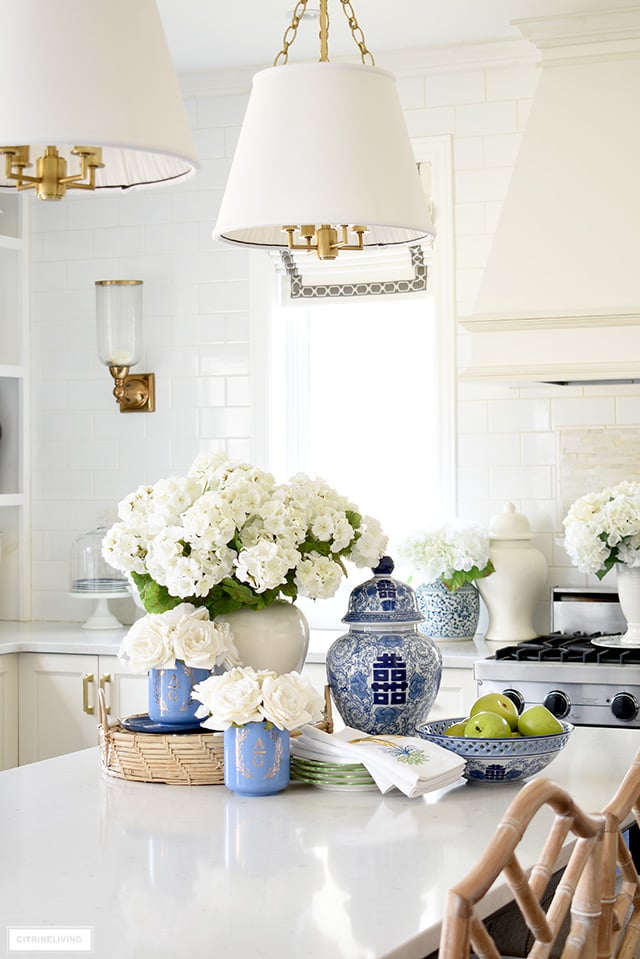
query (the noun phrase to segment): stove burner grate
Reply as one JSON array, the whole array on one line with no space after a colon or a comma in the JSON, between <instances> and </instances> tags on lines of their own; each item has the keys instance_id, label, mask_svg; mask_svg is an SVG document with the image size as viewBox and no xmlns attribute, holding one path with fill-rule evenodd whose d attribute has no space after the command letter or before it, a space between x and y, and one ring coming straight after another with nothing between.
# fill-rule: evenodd
<instances>
[{"instance_id":1,"label":"stove burner grate","mask_svg":"<svg viewBox=\"0 0 640 959\"><path fill-rule=\"evenodd\" d=\"M618 665L640 665L640 648L628 648L595 646L591 641L607 634L595 633L590 634L580 633L567 634L563 633L553 633L546 636L542 636L511 646L504 647L496 651L494 659L524 662L546 662L575 664L576 663L602 663Z\"/></svg>"}]
</instances>

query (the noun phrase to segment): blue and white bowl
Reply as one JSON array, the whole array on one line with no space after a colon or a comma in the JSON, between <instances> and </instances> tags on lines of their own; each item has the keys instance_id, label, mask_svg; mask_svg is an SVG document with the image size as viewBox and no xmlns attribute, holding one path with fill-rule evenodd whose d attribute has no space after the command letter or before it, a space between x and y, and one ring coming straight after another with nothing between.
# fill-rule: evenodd
<instances>
[{"instance_id":1,"label":"blue and white bowl","mask_svg":"<svg viewBox=\"0 0 640 959\"><path fill-rule=\"evenodd\" d=\"M463 722L465 716L423 724L417 728L416 735L454 752L467 760L463 774L464 778L472 782L497 783L510 783L526 779L538 773L551 763L565 746L573 729L573 725L561 720L563 732L542 736L503 738L479 738L446 736L445 731L452 723Z\"/></svg>"}]
</instances>

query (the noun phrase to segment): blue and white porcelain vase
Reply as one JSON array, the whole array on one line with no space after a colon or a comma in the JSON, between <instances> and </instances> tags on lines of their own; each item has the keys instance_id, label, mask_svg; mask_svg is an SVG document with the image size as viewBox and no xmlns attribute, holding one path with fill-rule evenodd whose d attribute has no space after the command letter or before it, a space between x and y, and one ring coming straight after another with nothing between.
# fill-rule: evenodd
<instances>
[{"instance_id":1,"label":"blue and white porcelain vase","mask_svg":"<svg viewBox=\"0 0 640 959\"><path fill-rule=\"evenodd\" d=\"M342 621L349 625L349 632L335 641L329 649L326 658L327 678L336 707L346 725L371 734L413 735L417 727L425 722L439 690L442 671L442 656L435 643L416 628L423 618L418 609L414 591L407 585L391 577L394 565L390 557L383 557L372 578L354 589L350 597L348 611Z\"/></svg>"},{"instance_id":2,"label":"blue and white porcelain vase","mask_svg":"<svg viewBox=\"0 0 640 959\"><path fill-rule=\"evenodd\" d=\"M281 730L267 722L251 722L240 726L232 726L224 731L224 781L226 786L236 794L251 796L264 796L280 792L288 786L290 775L290 734L288 730Z\"/></svg>"},{"instance_id":3,"label":"blue and white porcelain vase","mask_svg":"<svg viewBox=\"0 0 640 959\"><path fill-rule=\"evenodd\" d=\"M472 640L477 631L480 612L480 596L474 584L467 583L452 592L439 580L419 585L416 589L417 603L425 620L418 627L421 632L437 641L455 641Z\"/></svg>"},{"instance_id":4,"label":"blue and white porcelain vase","mask_svg":"<svg viewBox=\"0 0 640 959\"><path fill-rule=\"evenodd\" d=\"M211 670L186 666L181 660L177 660L174 667L159 669L149 669L148 674L148 706L149 717L153 722L177 726L198 724L195 714L200 703L190 698L194 685L210 677Z\"/></svg>"}]
</instances>

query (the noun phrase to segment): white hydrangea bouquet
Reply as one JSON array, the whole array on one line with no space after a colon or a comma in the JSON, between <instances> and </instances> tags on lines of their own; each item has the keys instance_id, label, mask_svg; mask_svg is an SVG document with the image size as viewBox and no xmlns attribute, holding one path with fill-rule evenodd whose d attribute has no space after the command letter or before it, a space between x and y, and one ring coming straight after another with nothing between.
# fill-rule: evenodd
<instances>
[{"instance_id":1,"label":"white hydrangea bouquet","mask_svg":"<svg viewBox=\"0 0 640 959\"><path fill-rule=\"evenodd\" d=\"M118 656L122 661L127 662L133 671L144 673L151 669L172 669L179 661L192 668L212 670L218 667L228 669L240 665L241 661L228 624L211 620L207 608L185 603L179 605L161 614L149 614L137 620L129 629L121 644Z\"/></svg>"},{"instance_id":2,"label":"white hydrangea bouquet","mask_svg":"<svg viewBox=\"0 0 640 959\"><path fill-rule=\"evenodd\" d=\"M239 667L209 678L195 685L191 698L201 703L196 712L196 716L204 727L219 731L253 722L268 722L282 730L292 730L322 719L323 699L307 679L294 672L279 675L269 670L256 671L250 667Z\"/></svg>"},{"instance_id":3,"label":"white hydrangea bouquet","mask_svg":"<svg viewBox=\"0 0 640 959\"><path fill-rule=\"evenodd\" d=\"M359 514L358 508L323 481L299 474L279 486L271 475L245 463L230 461L222 453L201 454L193 463L187 475L162 479L152 486L141 486L118 505L119 520L104 536L102 552L109 565L131 575L147 613L161 613L185 601L208 608L211 618L245 607L260 609L285 596L294 601L298 594L314 599L333 597L346 574L345 559L362 568L376 566L388 543L377 519Z\"/></svg>"},{"instance_id":4,"label":"white hydrangea bouquet","mask_svg":"<svg viewBox=\"0 0 640 959\"><path fill-rule=\"evenodd\" d=\"M411 535L404 540L400 548L401 557L417 572L422 573L426 582L441 581L452 593L466 583L472 583L494 572L494 566L490 559L488 531L478 524L456 520L447 524Z\"/></svg>"},{"instance_id":5,"label":"white hydrangea bouquet","mask_svg":"<svg viewBox=\"0 0 640 959\"><path fill-rule=\"evenodd\" d=\"M599 492L586 494L573 503L563 521L565 532L564 546L571 560L582 572L593 573L601 580L617 563L632 567L640 567L640 482L624 481L614 486L605 488Z\"/></svg>"}]
</instances>

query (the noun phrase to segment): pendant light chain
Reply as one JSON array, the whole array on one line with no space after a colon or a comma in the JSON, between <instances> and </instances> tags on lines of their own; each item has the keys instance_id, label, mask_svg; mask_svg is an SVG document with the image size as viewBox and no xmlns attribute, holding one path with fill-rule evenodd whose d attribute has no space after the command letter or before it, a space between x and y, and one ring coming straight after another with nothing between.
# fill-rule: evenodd
<instances>
[{"instance_id":1,"label":"pendant light chain","mask_svg":"<svg viewBox=\"0 0 640 959\"><path fill-rule=\"evenodd\" d=\"M308 0L298 0L292 14L292 18L283 36L282 47L274 60L273 66L288 63L289 48L296 39L298 28L307 8ZM372 53L368 50L362 29L358 23L351 0L340 0L346 18L354 41L360 52L362 64L366 63L368 58L370 65L375 66L375 60ZM327 0L321 0L320 7L320 62L329 62L328 51L329 16L327 9Z\"/></svg>"},{"instance_id":2,"label":"pendant light chain","mask_svg":"<svg viewBox=\"0 0 640 959\"><path fill-rule=\"evenodd\" d=\"M296 38L298 28L306 10L308 0L298 0L293 11L291 22L288 26L283 36L282 47L275 59L273 65L277 66L280 61L285 65L288 61L288 54L289 48Z\"/></svg>"},{"instance_id":3,"label":"pendant light chain","mask_svg":"<svg viewBox=\"0 0 640 959\"><path fill-rule=\"evenodd\" d=\"M340 0L352 34L353 39L360 51L362 63L366 63L366 58L369 58L370 65L375 66L375 60L372 53L368 50L363 32L356 18L354 9L350 0Z\"/></svg>"}]
</instances>

